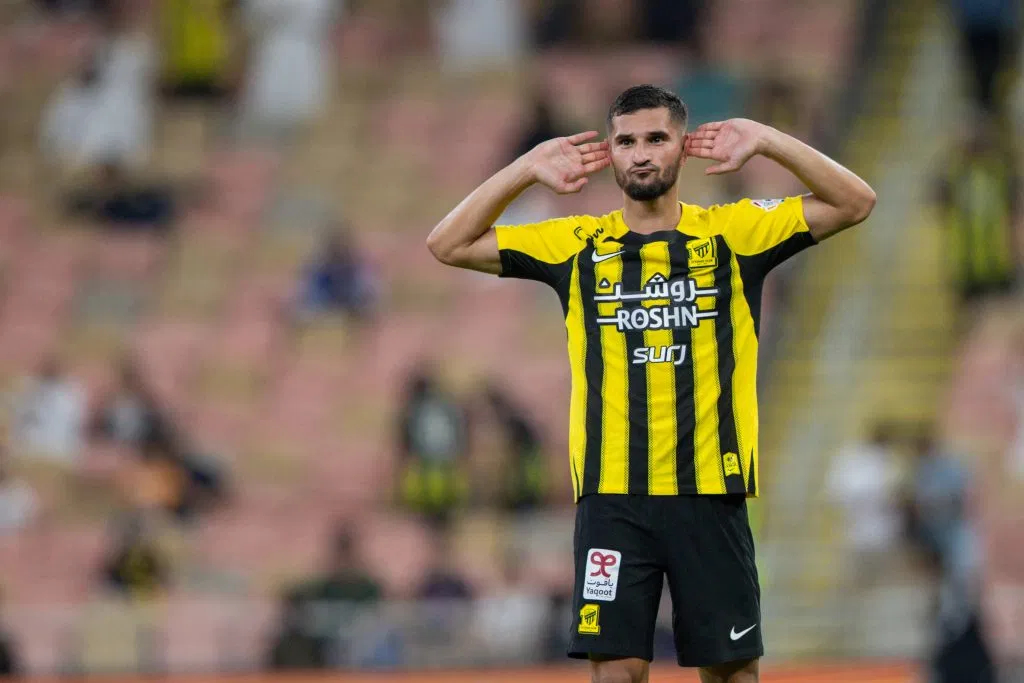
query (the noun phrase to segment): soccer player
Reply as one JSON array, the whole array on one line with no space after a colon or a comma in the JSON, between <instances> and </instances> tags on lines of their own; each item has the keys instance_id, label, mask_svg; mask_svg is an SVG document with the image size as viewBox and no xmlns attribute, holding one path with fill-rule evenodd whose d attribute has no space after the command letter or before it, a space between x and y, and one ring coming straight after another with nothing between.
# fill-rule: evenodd
<instances>
[{"instance_id":1,"label":"soccer player","mask_svg":"<svg viewBox=\"0 0 1024 683\"><path fill-rule=\"evenodd\" d=\"M756 682L762 647L759 588L745 499L758 493L756 370L761 287L767 272L791 256L865 219L873 209L876 194L863 180L816 150L773 128L743 118L706 124L687 134L687 108L674 93L643 84L624 91L609 109L606 141L593 131L543 142L483 183L435 226L426 243L435 257L447 265L547 283L558 293L565 318L572 379L570 414L570 465L576 506L574 617L570 657L590 659L593 682L634 683L646 681L663 578L667 576L673 604L673 627L679 665L699 668L702 682ZM791 171L811 192L781 200L739 202L705 208L677 201L679 169L688 157L712 160L708 175L736 171L755 155L763 155ZM562 195L582 191L591 175L611 166L623 194L623 209L599 217L580 215L515 227L491 225L526 187L539 183Z\"/></svg>"}]
</instances>

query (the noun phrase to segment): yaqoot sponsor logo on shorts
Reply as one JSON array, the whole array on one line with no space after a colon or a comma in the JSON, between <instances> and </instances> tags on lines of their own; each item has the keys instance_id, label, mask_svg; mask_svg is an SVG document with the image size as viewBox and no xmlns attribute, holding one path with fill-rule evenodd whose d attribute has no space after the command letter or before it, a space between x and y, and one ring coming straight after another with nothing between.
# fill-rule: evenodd
<instances>
[{"instance_id":1,"label":"yaqoot sponsor logo on shorts","mask_svg":"<svg viewBox=\"0 0 1024 683\"><path fill-rule=\"evenodd\" d=\"M587 562L582 591L583 598L587 600L606 601L613 601L617 593L617 586L621 561L621 553L614 550L598 548L592 548L587 551Z\"/></svg>"}]
</instances>

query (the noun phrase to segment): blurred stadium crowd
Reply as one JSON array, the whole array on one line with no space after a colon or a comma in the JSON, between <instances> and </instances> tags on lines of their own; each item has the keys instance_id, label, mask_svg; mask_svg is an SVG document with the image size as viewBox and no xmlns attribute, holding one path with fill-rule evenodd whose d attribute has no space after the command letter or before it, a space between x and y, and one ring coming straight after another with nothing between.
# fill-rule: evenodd
<instances>
[{"instance_id":1,"label":"blurred stadium crowd","mask_svg":"<svg viewBox=\"0 0 1024 683\"><path fill-rule=\"evenodd\" d=\"M817 568L835 578L834 615L853 623L863 593L901 578L926 587L935 610L920 627L937 668L1024 660L1024 560L1018 527L1024 516L1024 320L1019 282L1022 247L1019 46L1022 11L1014 0L830 0L39 0L6 0L0 11L0 462L0 671L51 672L454 666L561 661L568 636L572 513L566 461L568 373L556 303L532 287L434 267L423 245L427 229L482 178L544 139L600 125L609 99L629 83L652 82L676 88L699 123L741 115L767 122L836 153L854 136L858 86L875 69L897 71L917 42L875 40L884 23L941 14L958 50L966 115L945 134L949 152L919 184L931 208L927 222L946 261L927 300L948 325L930 406L864 415L821 476L828 522L843 546L842 565ZM787 324L807 306L801 258L767 285L762 332L762 383L773 392L773 370L787 353ZM684 169L685 201L703 204L799 192L799 184L769 163L753 163L740 174L712 183L695 166ZM517 224L574 212L604 213L616 207L619 190L609 176L564 201L528 191L501 220ZM874 655L851 630L821 656ZM770 489L756 510L769 537L774 518ZM785 640L783 623L766 640Z\"/></svg>"}]
</instances>

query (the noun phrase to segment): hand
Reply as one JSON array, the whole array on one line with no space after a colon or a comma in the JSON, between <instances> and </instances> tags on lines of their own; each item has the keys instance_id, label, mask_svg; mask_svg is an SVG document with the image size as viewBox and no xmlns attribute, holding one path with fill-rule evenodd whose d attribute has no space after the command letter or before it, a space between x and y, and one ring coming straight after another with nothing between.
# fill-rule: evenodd
<instances>
[{"instance_id":1,"label":"hand","mask_svg":"<svg viewBox=\"0 0 1024 683\"><path fill-rule=\"evenodd\" d=\"M709 175L733 172L739 170L751 157L760 152L760 145L767 127L750 119L730 119L723 122L714 122L701 125L694 131L686 136L685 149L688 156L720 162L706 169L705 173Z\"/></svg>"},{"instance_id":2,"label":"hand","mask_svg":"<svg viewBox=\"0 0 1024 683\"><path fill-rule=\"evenodd\" d=\"M587 176L603 169L610 165L609 147L607 141L595 142L586 142L599 136L595 130L570 136L552 139L538 145L524 156L524 160L530 167L534 181L544 185L559 194L568 194L580 192L587 183Z\"/></svg>"}]
</instances>

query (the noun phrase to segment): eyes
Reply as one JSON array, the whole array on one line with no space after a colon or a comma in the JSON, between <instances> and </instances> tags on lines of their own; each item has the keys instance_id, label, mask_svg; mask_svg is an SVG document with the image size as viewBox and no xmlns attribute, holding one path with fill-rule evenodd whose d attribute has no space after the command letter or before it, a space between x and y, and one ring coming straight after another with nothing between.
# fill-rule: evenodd
<instances>
[{"instance_id":1,"label":"eyes","mask_svg":"<svg viewBox=\"0 0 1024 683\"><path fill-rule=\"evenodd\" d=\"M667 141L667 135L660 133L654 133L647 137L648 144L660 145ZM629 148L635 145L635 140L631 137L624 137L617 140L618 147Z\"/></svg>"}]
</instances>

